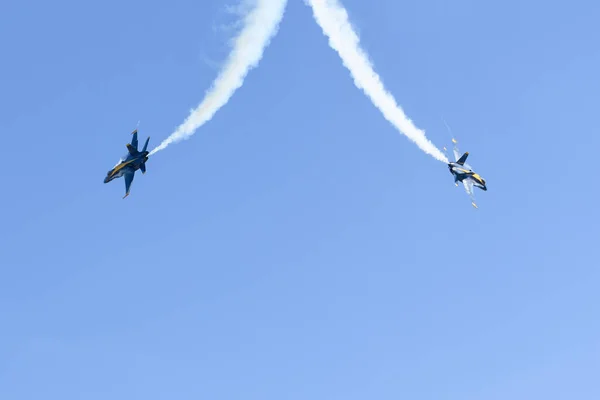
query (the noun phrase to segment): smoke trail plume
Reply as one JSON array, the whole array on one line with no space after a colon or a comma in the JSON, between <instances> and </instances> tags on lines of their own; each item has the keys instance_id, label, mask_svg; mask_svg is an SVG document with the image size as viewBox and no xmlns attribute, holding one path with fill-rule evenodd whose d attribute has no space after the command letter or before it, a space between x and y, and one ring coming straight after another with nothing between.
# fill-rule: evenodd
<instances>
[{"instance_id":1,"label":"smoke trail plume","mask_svg":"<svg viewBox=\"0 0 600 400\"><path fill-rule=\"evenodd\" d=\"M264 50L276 33L283 16L287 0L252 0L253 8L244 16L243 27L239 35L233 40L233 48L222 70L200 104L174 132L158 146L151 151L150 155L164 149L171 144L188 138L200 127L211 119L217 111L227 103L237 89L242 86L244 80L250 69L256 67L262 57Z\"/></svg>"},{"instance_id":2,"label":"smoke trail plume","mask_svg":"<svg viewBox=\"0 0 600 400\"><path fill-rule=\"evenodd\" d=\"M359 38L349 21L347 12L338 0L305 0L312 8L314 17L329 40L329 44L340 56L345 66L350 72L354 80L355 85L367 95L388 121L394 125L400 132L404 134L426 153L438 160L447 163L447 157L426 138L424 131L417 128L398 105L393 97L385 88L380 78L375 71L367 55L360 47Z\"/></svg>"}]
</instances>

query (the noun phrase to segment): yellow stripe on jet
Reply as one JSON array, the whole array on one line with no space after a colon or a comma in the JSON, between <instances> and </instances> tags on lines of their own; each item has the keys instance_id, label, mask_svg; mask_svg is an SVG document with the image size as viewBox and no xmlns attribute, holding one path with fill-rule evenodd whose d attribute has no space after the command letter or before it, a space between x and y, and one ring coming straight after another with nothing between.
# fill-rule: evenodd
<instances>
[{"instance_id":1,"label":"yellow stripe on jet","mask_svg":"<svg viewBox=\"0 0 600 400\"><path fill-rule=\"evenodd\" d=\"M135 160L131 160L120 164L114 168L111 172L110 176L112 177L113 176L119 171L126 166L132 163Z\"/></svg>"},{"instance_id":2,"label":"yellow stripe on jet","mask_svg":"<svg viewBox=\"0 0 600 400\"><path fill-rule=\"evenodd\" d=\"M475 173L471 176L478 181L483 184L483 180L479 174Z\"/></svg>"}]
</instances>

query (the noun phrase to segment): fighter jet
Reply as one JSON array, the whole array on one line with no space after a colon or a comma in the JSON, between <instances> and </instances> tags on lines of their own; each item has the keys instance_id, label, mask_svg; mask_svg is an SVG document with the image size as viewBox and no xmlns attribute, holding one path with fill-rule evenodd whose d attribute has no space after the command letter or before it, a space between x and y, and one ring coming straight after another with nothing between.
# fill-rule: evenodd
<instances>
[{"instance_id":1,"label":"fighter jet","mask_svg":"<svg viewBox=\"0 0 600 400\"><path fill-rule=\"evenodd\" d=\"M104 180L104 184L123 176L125 179L125 186L126 192L123 199L129 195L130 187L135 175L135 171L141 170L144 175L146 171L146 166L145 164L148 159L148 153L147 149L150 137L148 137L141 152L138 149L138 145L137 128L132 132L133 138L131 143L126 145L128 152L124 159L121 159L112 169L108 171L107 175Z\"/></svg>"},{"instance_id":2,"label":"fighter jet","mask_svg":"<svg viewBox=\"0 0 600 400\"><path fill-rule=\"evenodd\" d=\"M473 207L478 208L474 200L473 186L477 187L485 191L487 191L486 181L478 174L473 171L469 165L465 163L469 153L465 152L461 157L457 146L457 142L453 137L454 148L453 150L456 161L448 163L449 172L454 176L455 185L458 186L458 182L462 183L466 191L471 197Z\"/></svg>"}]
</instances>

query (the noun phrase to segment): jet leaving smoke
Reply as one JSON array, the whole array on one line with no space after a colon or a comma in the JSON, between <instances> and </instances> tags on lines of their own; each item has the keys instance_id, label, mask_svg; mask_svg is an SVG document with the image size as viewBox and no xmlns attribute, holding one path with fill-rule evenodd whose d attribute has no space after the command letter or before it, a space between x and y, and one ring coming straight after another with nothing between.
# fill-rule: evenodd
<instances>
[{"instance_id":1,"label":"jet leaving smoke","mask_svg":"<svg viewBox=\"0 0 600 400\"><path fill-rule=\"evenodd\" d=\"M359 38L348 19L347 12L338 0L305 0L312 8L315 19L322 29L324 34L329 38L329 44L340 56L345 66L350 72L354 80L355 85L365 93L383 114L385 118L404 134L426 153L431 155L437 160L448 163L447 157L427 139L424 132L415 126L398 105L393 97L385 88L380 78L375 72L367 55L360 47Z\"/></svg>"},{"instance_id":2,"label":"jet leaving smoke","mask_svg":"<svg viewBox=\"0 0 600 400\"><path fill-rule=\"evenodd\" d=\"M157 147L151 151L150 155L164 149L170 144L189 138L201 126L210 120L219 109L225 105L237 89L242 86L244 80L249 70L257 66L262 57L264 50L276 33L283 16L287 0L251 0L255 5L244 18L244 27L238 36L233 42L233 48L224 67L201 103L175 131Z\"/></svg>"}]
</instances>

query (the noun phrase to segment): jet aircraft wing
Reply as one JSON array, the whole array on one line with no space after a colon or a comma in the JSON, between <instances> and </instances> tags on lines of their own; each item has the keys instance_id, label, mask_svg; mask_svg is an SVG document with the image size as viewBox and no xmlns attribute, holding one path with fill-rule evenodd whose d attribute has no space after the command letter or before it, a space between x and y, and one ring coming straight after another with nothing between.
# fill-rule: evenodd
<instances>
[{"instance_id":1,"label":"jet aircraft wing","mask_svg":"<svg viewBox=\"0 0 600 400\"><path fill-rule=\"evenodd\" d=\"M132 182L134 178L135 172L132 168L126 167L125 174L124 172L124 177L126 189L126 193L124 197L122 198L126 198L129 195L130 191L130 187Z\"/></svg>"},{"instance_id":2,"label":"jet aircraft wing","mask_svg":"<svg viewBox=\"0 0 600 400\"><path fill-rule=\"evenodd\" d=\"M471 180L467 178L462 181L462 182L465 189L468 195L472 196L474 195L473 190L473 184Z\"/></svg>"},{"instance_id":3,"label":"jet aircraft wing","mask_svg":"<svg viewBox=\"0 0 600 400\"><path fill-rule=\"evenodd\" d=\"M474 197L473 184L472 180L469 178L465 178L462 182L465 189L467 193L470 197L472 201L472 205L473 207L478 208L478 206L476 205Z\"/></svg>"},{"instance_id":4,"label":"jet aircraft wing","mask_svg":"<svg viewBox=\"0 0 600 400\"><path fill-rule=\"evenodd\" d=\"M137 152L138 148L138 142L137 127L132 133L133 137L131 143L131 145Z\"/></svg>"},{"instance_id":5,"label":"jet aircraft wing","mask_svg":"<svg viewBox=\"0 0 600 400\"><path fill-rule=\"evenodd\" d=\"M455 161L457 161L459 160L461 155L460 154L459 150L458 149L457 142L453 137L452 141L454 146L453 147L453 152L455 157Z\"/></svg>"}]
</instances>

